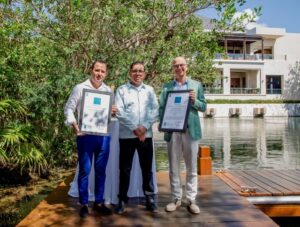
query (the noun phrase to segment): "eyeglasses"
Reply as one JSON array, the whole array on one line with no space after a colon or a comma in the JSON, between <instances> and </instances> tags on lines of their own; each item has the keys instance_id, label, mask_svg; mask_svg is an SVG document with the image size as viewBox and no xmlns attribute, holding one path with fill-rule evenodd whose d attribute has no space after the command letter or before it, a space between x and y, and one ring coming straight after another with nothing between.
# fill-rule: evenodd
<instances>
[{"instance_id":1,"label":"eyeglasses","mask_svg":"<svg viewBox=\"0 0 300 227\"><path fill-rule=\"evenodd\" d=\"M180 67L181 68L187 65L185 64L177 64L172 66L174 67L172 68L179 68Z\"/></svg>"},{"instance_id":2,"label":"eyeglasses","mask_svg":"<svg viewBox=\"0 0 300 227\"><path fill-rule=\"evenodd\" d=\"M132 73L144 73L144 70L140 70L134 69L136 70L131 70Z\"/></svg>"}]
</instances>

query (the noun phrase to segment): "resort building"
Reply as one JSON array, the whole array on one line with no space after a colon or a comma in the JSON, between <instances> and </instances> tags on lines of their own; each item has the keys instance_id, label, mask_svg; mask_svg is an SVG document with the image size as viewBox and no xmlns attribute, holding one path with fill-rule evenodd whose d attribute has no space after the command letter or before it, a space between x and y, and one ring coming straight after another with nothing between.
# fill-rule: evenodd
<instances>
[{"instance_id":1,"label":"resort building","mask_svg":"<svg viewBox=\"0 0 300 227\"><path fill-rule=\"evenodd\" d=\"M284 28L256 27L243 33L234 33L225 35L219 44L224 48L224 53L217 54L214 62L220 76L216 80L212 86L205 86L206 99L237 99L241 100L258 99L264 100L269 99L300 100L300 34L296 33L287 33Z\"/></svg>"}]
</instances>

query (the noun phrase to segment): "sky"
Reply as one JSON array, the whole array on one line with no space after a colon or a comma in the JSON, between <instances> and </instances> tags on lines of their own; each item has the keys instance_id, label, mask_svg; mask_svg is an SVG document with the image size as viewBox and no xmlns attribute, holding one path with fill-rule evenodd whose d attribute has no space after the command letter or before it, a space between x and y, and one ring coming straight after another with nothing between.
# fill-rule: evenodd
<instances>
[{"instance_id":1,"label":"sky","mask_svg":"<svg viewBox=\"0 0 300 227\"><path fill-rule=\"evenodd\" d=\"M258 19L256 23L268 27L285 28L287 33L300 33L300 0L246 0L246 4L239 8L240 13L246 9L252 9L258 6L262 6L262 15ZM199 13L202 15L212 18L216 18L216 13L211 9Z\"/></svg>"}]
</instances>

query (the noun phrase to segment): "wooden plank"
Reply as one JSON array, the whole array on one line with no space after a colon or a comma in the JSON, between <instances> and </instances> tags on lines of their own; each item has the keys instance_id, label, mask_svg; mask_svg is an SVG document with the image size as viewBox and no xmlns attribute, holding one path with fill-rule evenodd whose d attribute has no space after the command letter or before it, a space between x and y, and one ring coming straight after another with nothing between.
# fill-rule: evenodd
<instances>
[{"instance_id":1,"label":"wooden plank","mask_svg":"<svg viewBox=\"0 0 300 227\"><path fill-rule=\"evenodd\" d=\"M262 174L270 179L272 179L272 181L277 183L279 185L285 188L286 188L292 192L289 193L285 195L299 195L300 193L300 185L296 184L291 181L286 179L280 175L276 174L275 171L269 170L265 170Z\"/></svg>"},{"instance_id":2,"label":"wooden plank","mask_svg":"<svg viewBox=\"0 0 300 227\"><path fill-rule=\"evenodd\" d=\"M217 173L216 175L221 179L233 189L238 193L240 193L240 188L241 190L240 184L236 182L233 178L227 177L229 176L224 173Z\"/></svg>"},{"instance_id":3,"label":"wooden plank","mask_svg":"<svg viewBox=\"0 0 300 227\"><path fill-rule=\"evenodd\" d=\"M300 169L296 169L297 173L300 173Z\"/></svg>"},{"instance_id":4,"label":"wooden plank","mask_svg":"<svg viewBox=\"0 0 300 227\"><path fill-rule=\"evenodd\" d=\"M257 187L259 187L263 189L267 193L271 193L267 196L271 196L277 193L279 195L283 195L283 193L282 192L278 192L278 190L276 190L272 187L268 185L265 184L259 180L258 180L252 176L248 174L243 172L244 171L237 171L236 174L242 176L240 177L245 177L243 178L247 179L257 185ZM261 195L256 195L259 196ZM254 194L253 196L255 196Z\"/></svg>"},{"instance_id":5,"label":"wooden plank","mask_svg":"<svg viewBox=\"0 0 300 227\"><path fill-rule=\"evenodd\" d=\"M256 188L256 192L248 192L246 195L245 193L243 194L240 193L240 195L253 196L270 196L272 195L272 191L270 190L268 190L264 187L263 187L256 182L249 178L242 175L242 172L238 171L230 171L231 177L235 178L240 180L240 186L246 185L247 188L247 186L251 187L255 187Z\"/></svg>"},{"instance_id":6,"label":"wooden plank","mask_svg":"<svg viewBox=\"0 0 300 227\"><path fill-rule=\"evenodd\" d=\"M201 227L209 227L213 226L222 227L257 227L269 227L278 226L277 224L273 223L271 223L263 221L258 222L248 221L250 222L246 221L241 223L242 222L233 222L227 223L221 222L215 221L217 222L208 222L206 225L206 223ZM199 227L199 225L195 224L197 225L192 225L192 227Z\"/></svg>"},{"instance_id":7,"label":"wooden plank","mask_svg":"<svg viewBox=\"0 0 300 227\"><path fill-rule=\"evenodd\" d=\"M260 175L257 171L253 171L249 170L250 171L241 171L240 173L256 182L257 182L257 184L271 191L273 196L284 195L284 193L291 192L285 188L283 188L280 186L276 184L269 179L265 177Z\"/></svg>"},{"instance_id":8,"label":"wooden plank","mask_svg":"<svg viewBox=\"0 0 300 227\"><path fill-rule=\"evenodd\" d=\"M300 177L300 173L296 173L298 172L295 170L274 170L274 174L278 174L277 175L282 177L300 186L300 180L299 182Z\"/></svg>"},{"instance_id":9,"label":"wooden plank","mask_svg":"<svg viewBox=\"0 0 300 227\"><path fill-rule=\"evenodd\" d=\"M251 173L259 179L267 184L271 185L274 189L275 188L283 193L283 195L292 195L293 191L286 186L287 185L282 184L280 179L279 178L273 179L275 178L266 171L256 170L252 170L248 172Z\"/></svg>"},{"instance_id":10,"label":"wooden plank","mask_svg":"<svg viewBox=\"0 0 300 227\"><path fill-rule=\"evenodd\" d=\"M242 171L235 171L231 174L235 177L239 177L243 179L243 180L247 180L252 183L250 184L252 185L254 184L257 188L258 190L259 188L259 193L253 193L252 196L272 196L273 193L278 192L273 189L273 188L263 184L259 181L251 176L248 175L243 173Z\"/></svg>"}]
</instances>

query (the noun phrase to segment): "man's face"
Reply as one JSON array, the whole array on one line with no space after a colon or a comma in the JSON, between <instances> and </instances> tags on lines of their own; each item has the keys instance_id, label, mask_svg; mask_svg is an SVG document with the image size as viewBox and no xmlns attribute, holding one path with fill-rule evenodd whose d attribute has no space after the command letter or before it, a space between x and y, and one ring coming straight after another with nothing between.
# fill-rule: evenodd
<instances>
[{"instance_id":1,"label":"man's face","mask_svg":"<svg viewBox=\"0 0 300 227\"><path fill-rule=\"evenodd\" d=\"M141 84L143 81L145 77L145 75L144 66L141 64L135 64L130 71L129 75L130 73L131 83L136 86L142 85Z\"/></svg>"},{"instance_id":2,"label":"man's face","mask_svg":"<svg viewBox=\"0 0 300 227\"><path fill-rule=\"evenodd\" d=\"M187 64L185 59L181 57L177 57L179 58L175 58L172 65L173 71L174 75L175 73L176 78L182 78L186 76L187 74Z\"/></svg>"},{"instance_id":3,"label":"man's face","mask_svg":"<svg viewBox=\"0 0 300 227\"><path fill-rule=\"evenodd\" d=\"M97 85L101 85L105 78L107 74L107 69L106 65L102 63L96 62L92 70L91 75L91 79L93 83Z\"/></svg>"}]
</instances>

